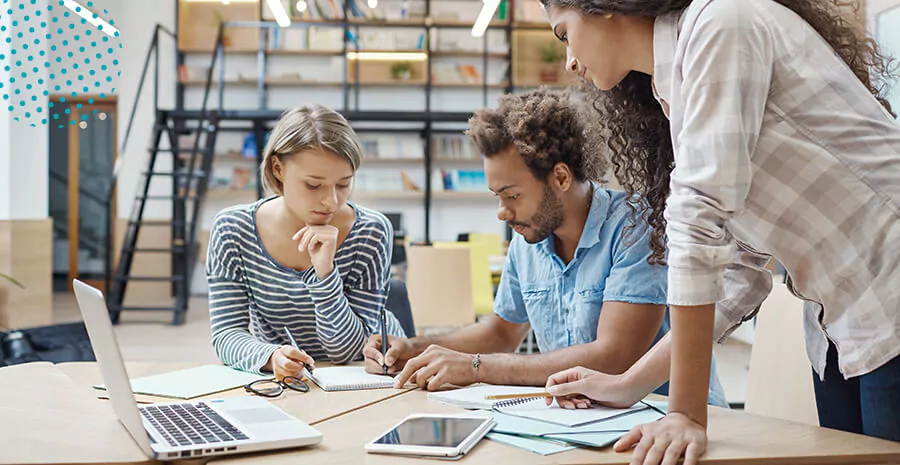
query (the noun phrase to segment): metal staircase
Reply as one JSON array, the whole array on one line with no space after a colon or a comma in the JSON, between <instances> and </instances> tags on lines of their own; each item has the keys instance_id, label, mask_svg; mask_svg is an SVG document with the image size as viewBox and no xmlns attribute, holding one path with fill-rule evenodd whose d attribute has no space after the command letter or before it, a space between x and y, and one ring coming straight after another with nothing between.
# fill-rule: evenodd
<instances>
[{"instance_id":1,"label":"metal staircase","mask_svg":"<svg viewBox=\"0 0 900 465\"><path fill-rule=\"evenodd\" d=\"M117 323L122 311L172 311L174 325L183 323L187 309L193 267L196 262L198 223L208 184L219 126L215 111L207 115L173 110L158 110L146 170L142 172L139 187L128 223L116 271L113 276L108 301L112 322ZM128 282L171 282L174 307L131 307L123 305ZM137 276L130 273L137 254L168 254L171 259L171 274L167 276ZM171 240L169 246L161 248L142 248L137 245L141 229L150 227L171 227ZM156 201L170 203L172 210L171 220L145 219L148 203ZM164 195L151 195L151 185L154 180L159 178L171 179L172 194ZM194 135L193 147L182 148L179 142L179 136ZM170 158L172 170L160 170L164 157Z\"/></svg>"}]
</instances>

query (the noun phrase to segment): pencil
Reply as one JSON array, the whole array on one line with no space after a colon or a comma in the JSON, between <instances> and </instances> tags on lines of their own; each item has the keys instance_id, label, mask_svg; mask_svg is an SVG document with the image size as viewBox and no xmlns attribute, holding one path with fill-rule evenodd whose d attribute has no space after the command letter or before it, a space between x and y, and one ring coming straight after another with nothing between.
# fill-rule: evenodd
<instances>
[{"instance_id":1,"label":"pencil","mask_svg":"<svg viewBox=\"0 0 900 465\"><path fill-rule=\"evenodd\" d=\"M539 392L537 393L529 393L513 394L495 395L491 395L485 396L485 400L499 400L516 399L548 397L554 397L546 392Z\"/></svg>"}]
</instances>

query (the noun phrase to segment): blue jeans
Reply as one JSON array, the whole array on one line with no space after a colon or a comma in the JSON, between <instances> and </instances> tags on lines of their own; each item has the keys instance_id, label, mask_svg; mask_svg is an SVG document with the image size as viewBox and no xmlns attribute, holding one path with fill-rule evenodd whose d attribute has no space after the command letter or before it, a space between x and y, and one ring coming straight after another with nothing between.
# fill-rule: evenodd
<instances>
[{"instance_id":1,"label":"blue jeans","mask_svg":"<svg viewBox=\"0 0 900 465\"><path fill-rule=\"evenodd\" d=\"M846 380L838 369L837 352L833 344L829 344L824 380L821 382L817 374L813 373L817 407L820 425L824 427L896 441L900 441L900 357L897 357L870 373Z\"/></svg>"}]
</instances>

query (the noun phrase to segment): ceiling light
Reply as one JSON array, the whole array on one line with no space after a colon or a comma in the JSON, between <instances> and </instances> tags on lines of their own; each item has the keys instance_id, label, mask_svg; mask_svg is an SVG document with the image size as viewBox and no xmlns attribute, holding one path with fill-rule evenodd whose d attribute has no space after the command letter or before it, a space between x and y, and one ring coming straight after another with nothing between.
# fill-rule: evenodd
<instances>
[{"instance_id":1,"label":"ceiling light","mask_svg":"<svg viewBox=\"0 0 900 465\"><path fill-rule=\"evenodd\" d=\"M307 11L308 7L307 1L303 0L298 0L296 4L296 9L297 11L302 13Z\"/></svg>"},{"instance_id":2,"label":"ceiling light","mask_svg":"<svg viewBox=\"0 0 900 465\"><path fill-rule=\"evenodd\" d=\"M472 37L482 37L491 21L500 3L500 0L483 0L483 6L473 26L471 33Z\"/></svg>"},{"instance_id":3,"label":"ceiling light","mask_svg":"<svg viewBox=\"0 0 900 465\"><path fill-rule=\"evenodd\" d=\"M347 58L351 60L393 61L423 61L427 60L427 54L423 52L347 52Z\"/></svg>"},{"instance_id":4,"label":"ceiling light","mask_svg":"<svg viewBox=\"0 0 900 465\"><path fill-rule=\"evenodd\" d=\"M291 25L291 21L283 5L280 0L266 0L266 2L277 23L281 27L288 27Z\"/></svg>"}]
</instances>

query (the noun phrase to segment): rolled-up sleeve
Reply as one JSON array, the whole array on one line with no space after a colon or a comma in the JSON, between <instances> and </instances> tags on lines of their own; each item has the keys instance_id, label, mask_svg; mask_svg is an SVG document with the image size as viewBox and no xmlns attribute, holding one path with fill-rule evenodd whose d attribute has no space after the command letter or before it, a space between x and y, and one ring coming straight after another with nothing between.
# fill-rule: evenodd
<instances>
[{"instance_id":1,"label":"rolled-up sleeve","mask_svg":"<svg viewBox=\"0 0 900 465\"><path fill-rule=\"evenodd\" d=\"M755 150L770 86L773 58L771 38L766 26L742 17L742 8L727 7L712 1L699 16L690 31L682 58L675 55L684 83L671 109L683 123L674 137L675 167L671 176L671 192L665 213L669 243L668 300L670 304L687 306L711 304L723 298L724 270L733 260L736 246L726 228L726 222L743 210L751 180L751 155Z\"/></svg>"},{"instance_id":2,"label":"rolled-up sleeve","mask_svg":"<svg viewBox=\"0 0 900 465\"><path fill-rule=\"evenodd\" d=\"M762 303L772 290L772 276L766 266L771 257L767 255L753 252L738 248L735 253L733 262L726 266L723 273L724 289L724 297L716 303L716 312L714 328L714 340L719 343L744 322L752 318L759 310Z\"/></svg>"}]
</instances>

